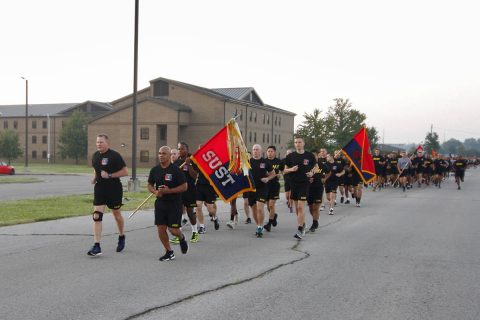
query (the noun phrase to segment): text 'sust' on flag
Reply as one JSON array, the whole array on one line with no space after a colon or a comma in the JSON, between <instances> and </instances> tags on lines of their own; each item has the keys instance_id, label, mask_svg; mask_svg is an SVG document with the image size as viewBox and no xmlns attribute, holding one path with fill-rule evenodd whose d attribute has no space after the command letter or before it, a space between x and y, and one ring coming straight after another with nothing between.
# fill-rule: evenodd
<instances>
[{"instance_id":1,"label":"text 'sust' on flag","mask_svg":"<svg viewBox=\"0 0 480 320\"><path fill-rule=\"evenodd\" d=\"M228 129L226 125L218 132L190 157L207 179L220 197L227 203L242 193L255 190L254 185L250 176L252 172L248 172L246 176L241 169L229 171L230 160L229 147L229 138Z\"/></svg>"}]
</instances>

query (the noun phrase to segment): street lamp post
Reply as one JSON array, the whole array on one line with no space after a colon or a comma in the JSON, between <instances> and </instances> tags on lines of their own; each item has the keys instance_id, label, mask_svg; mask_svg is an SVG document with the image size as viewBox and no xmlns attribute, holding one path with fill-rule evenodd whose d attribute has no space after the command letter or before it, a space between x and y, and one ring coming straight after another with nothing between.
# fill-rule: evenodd
<instances>
[{"instance_id":1,"label":"street lamp post","mask_svg":"<svg viewBox=\"0 0 480 320\"><path fill-rule=\"evenodd\" d=\"M20 77L25 80L26 96L25 94L26 99L25 106L25 168L28 168L28 79L24 78L26 77Z\"/></svg>"}]
</instances>

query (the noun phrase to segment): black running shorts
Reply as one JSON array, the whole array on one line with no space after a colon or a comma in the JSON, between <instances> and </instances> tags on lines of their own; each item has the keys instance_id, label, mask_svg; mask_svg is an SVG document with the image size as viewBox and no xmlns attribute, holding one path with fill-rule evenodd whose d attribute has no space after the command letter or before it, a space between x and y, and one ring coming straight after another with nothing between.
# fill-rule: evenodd
<instances>
[{"instance_id":1,"label":"black running shorts","mask_svg":"<svg viewBox=\"0 0 480 320\"><path fill-rule=\"evenodd\" d=\"M325 192L328 193L335 193L337 192L338 184L336 181L334 182L327 182L325 185Z\"/></svg>"},{"instance_id":2,"label":"black running shorts","mask_svg":"<svg viewBox=\"0 0 480 320\"><path fill-rule=\"evenodd\" d=\"M279 199L280 189L280 183L277 181L273 181L268 184L268 192L267 199L270 200L277 200Z\"/></svg>"},{"instance_id":3,"label":"black running shorts","mask_svg":"<svg viewBox=\"0 0 480 320\"><path fill-rule=\"evenodd\" d=\"M311 205L315 203L322 203L322 200L324 188L323 185L322 186L316 187L310 187L309 190L307 200L308 205Z\"/></svg>"},{"instance_id":4,"label":"black running shorts","mask_svg":"<svg viewBox=\"0 0 480 320\"><path fill-rule=\"evenodd\" d=\"M261 202L264 203L267 201L268 189L266 186L261 186L263 187L258 187L256 188L256 192L249 192L248 198L249 204L250 207L254 206L257 202Z\"/></svg>"},{"instance_id":5,"label":"black running shorts","mask_svg":"<svg viewBox=\"0 0 480 320\"><path fill-rule=\"evenodd\" d=\"M183 207L181 201L164 201L157 199L155 203L155 225L166 225L171 228L181 228L181 223L183 211Z\"/></svg>"},{"instance_id":6,"label":"black running shorts","mask_svg":"<svg viewBox=\"0 0 480 320\"><path fill-rule=\"evenodd\" d=\"M190 184L187 190L188 191L183 192L182 195L182 200L183 206L192 208L197 207L196 202L196 187L194 186L190 186Z\"/></svg>"},{"instance_id":7,"label":"black running shorts","mask_svg":"<svg viewBox=\"0 0 480 320\"><path fill-rule=\"evenodd\" d=\"M298 201L298 200L302 201L306 201L308 196L309 184L308 182L303 183L299 183L291 181L291 199L294 200Z\"/></svg>"},{"instance_id":8,"label":"black running shorts","mask_svg":"<svg viewBox=\"0 0 480 320\"><path fill-rule=\"evenodd\" d=\"M123 189L122 185L120 181L113 181L113 179L111 183L96 183L94 186L94 195L93 206L99 206L106 205L110 209L120 209L122 205L123 193Z\"/></svg>"},{"instance_id":9,"label":"black running shorts","mask_svg":"<svg viewBox=\"0 0 480 320\"><path fill-rule=\"evenodd\" d=\"M203 201L207 203L208 204L212 204L215 202L216 198L216 194L212 186L204 184L197 184L196 187L196 201Z\"/></svg>"}]
</instances>

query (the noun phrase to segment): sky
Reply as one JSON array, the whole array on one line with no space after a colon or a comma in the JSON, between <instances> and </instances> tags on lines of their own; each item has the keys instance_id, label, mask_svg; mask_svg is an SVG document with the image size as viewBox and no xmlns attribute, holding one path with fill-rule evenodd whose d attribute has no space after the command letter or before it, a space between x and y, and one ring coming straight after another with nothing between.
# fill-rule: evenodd
<instances>
[{"instance_id":1,"label":"sky","mask_svg":"<svg viewBox=\"0 0 480 320\"><path fill-rule=\"evenodd\" d=\"M384 143L420 143L431 128L439 134L440 142L450 139L480 138L480 50L478 9L480 5L474 1L414 0L394 1L350 0L346 1L300 0L252 1L188 0L180 1L140 0L139 27L138 90L147 87L152 79L163 77L208 88L253 87L265 103L297 113L295 124L301 123L303 113L312 113L316 107L326 113L334 98L349 99L353 107L367 115L367 125L376 127ZM29 80L29 104L80 102L88 100L108 102L133 93L134 0L88 0L76 1L54 0L16 0L3 2L0 14L0 104L25 104L25 83L22 76Z\"/></svg>"}]
</instances>

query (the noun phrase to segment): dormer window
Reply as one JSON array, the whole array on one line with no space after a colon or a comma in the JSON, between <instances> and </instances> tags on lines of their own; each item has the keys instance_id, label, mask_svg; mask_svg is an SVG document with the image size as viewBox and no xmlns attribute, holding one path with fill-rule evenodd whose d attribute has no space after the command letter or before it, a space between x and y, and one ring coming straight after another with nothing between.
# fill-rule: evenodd
<instances>
[{"instance_id":1,"label":"dormer window","mask_svg":"<svg viewBox=\"0 0 480 320\"><path fill-rule=\"evenodd\" d=\"M153 95L157 97L164 96L168 96L169 94L169 83L165 81L159 80L153 84Z\"/></svg>"}]
</instances>

